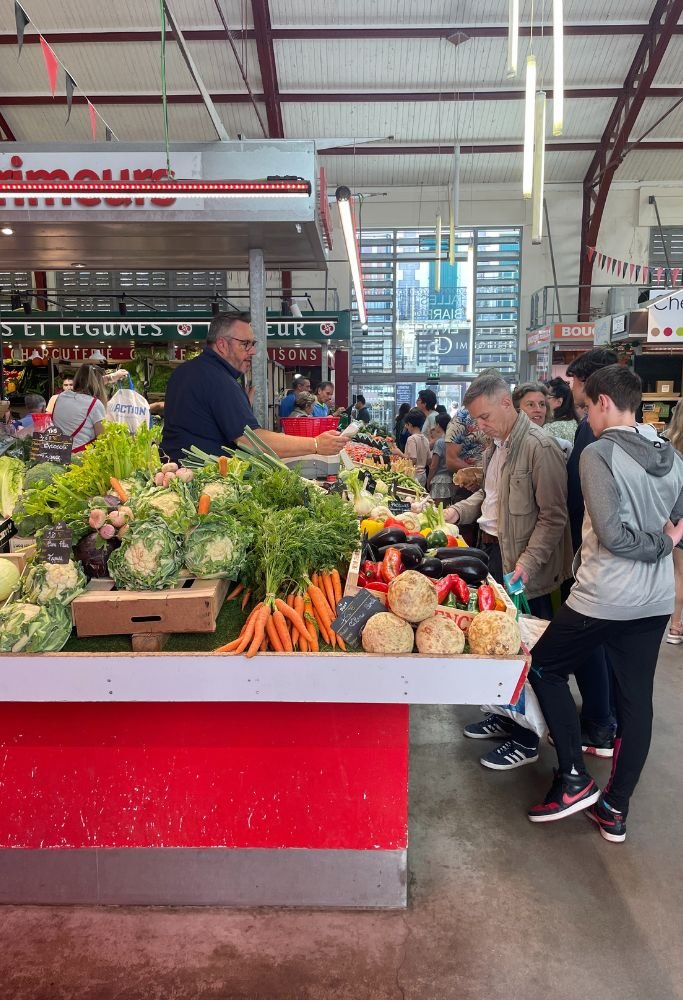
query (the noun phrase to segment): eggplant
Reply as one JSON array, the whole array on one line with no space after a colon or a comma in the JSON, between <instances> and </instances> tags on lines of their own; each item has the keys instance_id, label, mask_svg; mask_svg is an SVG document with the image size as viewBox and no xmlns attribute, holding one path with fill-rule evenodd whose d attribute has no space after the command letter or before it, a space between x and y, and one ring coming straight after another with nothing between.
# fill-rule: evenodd
<instances>
[{"instance_id":1,"label":"eggplant","mask_svg":"<svg viewBox=\"0 0 683 1000\"><path fill-rule=\"evenodd\" d=\"M415 571L432 579L439 579L446 575L446 571L442 562L435 558L425 558L419 565L415 567Z\"/></svg>"},{"instance_id":2,"label":"eggplant","mask_svg":"<svg viewBox=\"0 0 683 1000\"><path fill-rule=\"evenodd\" d=\"M419 546L423 553L427 552L429 547L426 539L423 535L415 533L407 533L406 543Z\"/></svg>"},{"instance_id":3,"label":"eggplant","mask_svg":"<svg viewBox=\"0 0 683 1000\"><path fill-rule=\"evenodd\" d=\"M442 560L460 557L473 557L478 559L487 566L489 565L489 558L487 554L481 550L476 548L454 547L442 548L438 548L435 552L435 557Z\"/></svg>"},{"instance_id":4,"label":"eggplant","mask_svg":"<svg viewBox=\"0 0 683 1000\"><path fill-rule=\"evenodd\" d=\"M447 559L440 561L443 568L443 575L456 574L462 578L469 585L474 586L478 586L485 581L488 575L488 567L479 559L475 557L460 557Z\"/></svg>"},{"instance_id":5,"label":"eggplant","mask_svg":"<svg viewBox=\"0 0 683 1000\"><path fill-rule=\"evenodd\" d=\"M381 559L389 548L396 548L401 554L401 559L405 569L415 569L421 564L424 558L424 553L420 547L409 542L404 543L399 543L394 546L387 546L379 550L379 555Z\"/></svg>"},{"instance_id":6,"label":"eggplant","mask_svg":"<svg viewBox=\"0 0 683 1000\"><path fill-rule=\"evenodd\" d=\"M392 527L388 528L384 528L372 535L370 543L377 552L382 548L400 543L405 543L407 540L406 532L399 528Z\"/></svg>"}]
</instances>

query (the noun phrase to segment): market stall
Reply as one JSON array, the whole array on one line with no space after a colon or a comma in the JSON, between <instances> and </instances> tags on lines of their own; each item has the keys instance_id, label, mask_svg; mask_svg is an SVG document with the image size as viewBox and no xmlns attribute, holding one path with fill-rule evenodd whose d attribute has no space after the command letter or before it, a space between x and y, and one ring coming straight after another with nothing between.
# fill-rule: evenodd
<instances>
[{"instance_id":1,"label":"market stall","mask_svg":"<svg viewBox=\"0 0 683 1000\"><path fill-rule=\"evenodd\" d=\"M541 381L545 381L556 376L565 377L567 367L582 353L594 347L595 324L591 322L573 322L569 323L555 323L527 332L527 351L530 355L531 377Z\"/></svg>"}]
</instances>

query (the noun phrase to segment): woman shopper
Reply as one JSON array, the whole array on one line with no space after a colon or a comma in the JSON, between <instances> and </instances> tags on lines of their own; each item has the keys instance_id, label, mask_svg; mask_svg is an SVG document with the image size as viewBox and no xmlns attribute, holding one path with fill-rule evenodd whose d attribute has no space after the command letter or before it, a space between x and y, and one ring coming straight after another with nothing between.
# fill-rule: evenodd
<instances>
[{"instance_id":1,"label":"woman shopper","mask_svg":"<svg viewBox=\"0 0 683 1000\"><path fill-rule=\"evenodd\" d=\"M675 600L674 609L666 640L670 644L679 644L683 642L683 550L676 545L673 550L674 579L675 587ZM678 453L683 453L683 401L679 401L675 407L669 424L662 436L669 440Z\"/></svg>"},{"instance_id":2,"label":"woman shopper","mask_svg":"<svg viewBox=\"0 0 683 1000\"><path fill-rule=\"evenodd\" d=\"M578 425L571 387L564 379L557 377L547 382L549 418L545 426L546 431L555 437L565 439L573 442Z\"/></svg>"},{"instance_id":3,"label":"woman shopper","mask_svg":"<svg viewBox=\"0 0 683 1000\"><path fill-rule=\"evenodd\" d=\"M398 447L403 451L407 437L404 428L405 418L410 410L410 404L403 402L400 406L395 418L394 431L394 439Z\"/></svg>"},{"instance_id":4,"label":"woman shopper","mask_svg":"<svg viewBox=\"0 0 683 1000\"><path fill-rule=\"evenodd\" d=\"M290 415L293 418L309 417L313 415L313 411L317 398L313 393L307 392L300 392L295 397L295 403Z\"/></svg>"},{"instance_id":5,"label":"woman shopper","mask_svg":"<svg viewBox=\"0 0 683 1000\"><path fill-rule=\"evenodd\" d=\"M63 391L58 397L54 405L52 415L53 422L59 431L73 439L72 453L81 452L102 433L106 410L107 397L102 374L98 368L89 364L81 364L73 379L73 388Z\"/></svg>"},{"instance_id":6,"label":"woman shopper","mask_svg":"<svg viewBox=\"0 0 683 1000\"><path fill-rule=\"evenodd\" d=\"M512 394L513 405L517 411L526 413L532 423L540 427L544 427L547 416L547 399L548 393L545 385L539 382L526 382L517 386Z\"/></svg>"},{"instance_id":7,"label":"woman shopper","mask_svg":"<svg viewBox=\"0 0 683 1000\"><path fill-rule=\"evenodd\" d=\"M446 442L445 433L450 422L448 414L439 413L435 427L430 431L431 451L431 460L427 476L426 487L433 499L438 502L443 501L450 505L455 489L453 479L453 475L446 466L445 451Z\"/></svg>"}]
</instances>

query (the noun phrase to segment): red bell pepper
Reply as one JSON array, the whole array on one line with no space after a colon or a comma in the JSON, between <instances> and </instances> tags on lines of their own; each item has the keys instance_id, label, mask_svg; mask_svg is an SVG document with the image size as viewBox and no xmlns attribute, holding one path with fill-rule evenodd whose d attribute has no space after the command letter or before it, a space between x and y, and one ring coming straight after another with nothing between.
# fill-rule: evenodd
<instances>
[{"instance_id":1,"label":"red bell pepper","mask_svg":"<svg viewBox=\"0 0 683 1000\"><path fill-rule=\"evenodd\" d=\"M367 581L378 580L382 579L381 574L381 562L375 562L367 560L361 564L360 572Z\"/></svg>"},{"instance_id":2,"label":"red bell pepper","mask_svg":"<svg viewBox=\"0 0 683 1000\"><path fill-rule=\"evenodd\" d=\"M392 527L400 529L407 533L405 524L403 522L391 516L384 521L384 529L392 528Z\"/></svg>"},{"instance_id":3,"label":"red bell pepper","mask_svg":"<svg viewBox=\"0 0 683 1000\"><path fill-rule=\"evenodd\" d=\"M452 582L451 575L448 575L440 579L434 581L436 587L438 603L442 604L451 593Z\"/></svg>"},{"instance_id":4,"label":"red bell pepper","mask_svg":"<svg viewBox=\"0 0 683 1000\"><path fill-rule=\"evenodd\" d=\"M463 579L456 574L451 574L451 589L459 602L467 607L469 600L469 588Z\"/></svg>"},{"instance_id":5,"label":"red bell pepper","mask_svg":"<svg viewBox=\"0 0 683 1000\"><path fill-rule=\"evenodd\" d=\"M452 535L448 535L447 547L455 547L455 548L459 547L457 537Z\"/></svg>"},{"instance_id":6,"label":"red bell pepper","mask_svg":"<svg viewBox=\"0 0 683 1000\"><path fill-rule=\"evenodd\" d=\"M478 605L479 611L483 611L494 610L496 605L496 596L492 587L483 583L477 590Z\"/></svg>"},{"instance_id":7,"label":"red bell pepper","mask_svg":"<svg viewBox=\"0 0 683 1000\"><path fill-rule=\"evenodd\" d=\"M385 582L377 580L366 582L365 589L375 592L382 593L388 593L388 584Z\"/></svg>"},{"instance_id":8,"label":"red bell pepper","mask_svg":"<svg viewBox=\"0 0 683 1000\"><path fill-rule=\"evenodd\" d=\"M380 569L381 577L387 584L397 577L404 569L400 552L397 548L389 547L385 554Z\"/></svg>"}]
</instances>

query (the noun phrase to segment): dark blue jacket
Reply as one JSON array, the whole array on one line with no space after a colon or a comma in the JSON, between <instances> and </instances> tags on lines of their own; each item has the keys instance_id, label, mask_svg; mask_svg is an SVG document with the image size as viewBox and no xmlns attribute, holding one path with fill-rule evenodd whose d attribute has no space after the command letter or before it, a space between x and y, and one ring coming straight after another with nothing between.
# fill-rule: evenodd
<instances>
[{"instance_id":1,"label":"dark blue jacket","mask_svg":"<svg viewBox=\"0 0 683 1000\"><path fill-rule=\"evenodd\" d=\"M579 471L579 463L582 451L590 444L596 441L586 417L579 424L577 428L570 457L567 464L568 491L567 502L572 540L572 546L575 553L581 544L584 509L584 501Z\"/></svg>"},{"instance_id":2,"label":"dark blue jacket","mask_svg":"<svg viewBox=\"0 0 683 1000\"><path fill-rule=\"evenodd\" d=\"M164 422L161 450L173 461L182 460L182 448L188 448L193 444L212 455L222 455L222 446L231 447L243 434L245 425L255 429L259 427L242 385L237 380L241 374L209 347L206 347L198 357L179 366L170 377L165 395Z\"/></svg>"}]
</instances>

